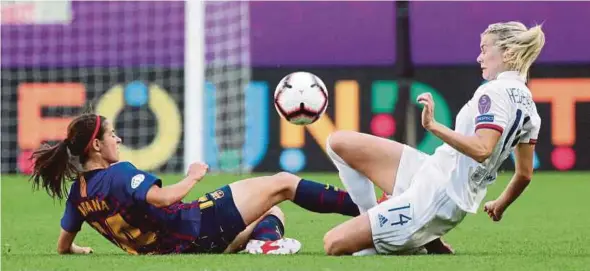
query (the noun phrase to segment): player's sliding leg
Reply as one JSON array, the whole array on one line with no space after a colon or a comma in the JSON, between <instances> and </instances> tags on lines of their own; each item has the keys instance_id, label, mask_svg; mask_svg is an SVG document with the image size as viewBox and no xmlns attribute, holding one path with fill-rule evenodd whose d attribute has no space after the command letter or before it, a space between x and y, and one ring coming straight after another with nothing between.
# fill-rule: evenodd
<instances>
[{"instance_id":1,"label":"player's sliding leg","mask_svg":"<svg viewBox=\"0 0 590 271\"><path fill-rule=\"evenodd\" d=\"M385 195L377 202L374 192L373 183L379 187L386 194L392 195L397 182L398 170L405 170L404 177L408 178L417 170L420 163L421 155L416 151L397 142L366 134L349 131L337 131L328 138L326 149L328 154L339 171L340 179L353 200L359 206L360 212L365 212L377 204L387 199ZM449 245L444 243L439 238L425 245L429 253L438 254L449 254L454 253ZM408 151L406 159L413 165L406 165L404 169L399 169L404 151ZM367 255L376 254L373 248L356 252L354 255ZM399 194L407 188L409 182L397 187L395 193ZM399 180L405 182L409 180Z\"/></svg>"},{"instance_id":2,"label":"player's sliding leg","mask_svg":"<svg viewBox=\"0 0 590 271\"><path fill-rule=\"evenodd\" d=\"M233 241L230 249L225 251L234 251L241 247L246 237L251 237L245 251L255 254L287 254L296 253L302 245L295 239L283 238L284 228L284 216L271 211L275 209L280 211L275 205L286 200L290 200L301 207L314 212L323 213L338 213L350 216L358 216L359 212L357 207L347 193L332 186L301 179L300 177L287 173L280 173L272 176L258 177L239 181L229 185L234 203L244 222L247 227ZM270 209L271 213L266 212Z\"/></svg>"},{"instance_id":3,"label":"player's sliding leg","mask_svg":"<svg viewBox=\"0 0 590 271\"><path fill-rule=\"evenodd\" d=\"M377 204L373 183L365 176L351 167L331 149L328 138L328 142L326 149L329 156L338 170L340 178L345 188L349 193L353 201L358 207L362 214Z\"/></svg>"},{"instance_id":4,"label":"player's sliding leg","mask_svg":"<svg viewBox=\"0 0 590 271\"><path fill-rule=\"evenodd\" d=\"M404 147L404 145L397 142L374 136L350 131L337 131L328 137L327 150L328 154L338 169L340 177L346 189L360 209L365 211L378 204L374 191L372 183L376 185L387 194L391 194L395 185L398 168Z\"/></svg>"},{"instance_id":5,"label":"player's sliding leg","mask_svg":"<svg viewBox=\"0 0 590 271\"><path fill-rule=\"evenodd\" d=\"M330 138L328 138L328 142L326 149L329 156L338 170L340 178L346 190L351 192L349 194L354 202L357 204L360 212L365 213L377 204L373 183L365 176L351 167L337 154L333 151L330 145ZM371 247L356 252L352 255L359 256L373 255L377 254L376 250Z\"/></svg>"},{"instance_id":6,"label":"player's sliding leg","mask_svg":"<svg viewBox=\"0 0 590 271\"><path fill-rule=\"evenodd\" d=\"M328 138L326 149L329 156L338 170L340 179L353 200L359 206L359 210L363 213L377 204L377 199L374 190L373 181L386 193L391 194L395 183L395 177L403 149L403 145L394 141L386 140L378 137L354 132L340 131L333 134ZM367 249L355 252L357 256L377 254L373 247ZM371 176L370 180L367 176Z\"/></svg>"},{"instance_id":7,"label":"player's sliding leg","mask_svg":"<svg viewBox=\"0 0 590 271\"><path fill-rule=\"evenodd\" d=\"M290 200L301 207L310 211L320 213L337 213L349 216L355 216L359 214L358 208L347 193L334 187L302 179L295 175L283 172L270 176L257 177L243 180L230 184L233 200L245 224L249 225L261 217L268 210L279 203L286 200Z\"/></svg>"}]
</instances>

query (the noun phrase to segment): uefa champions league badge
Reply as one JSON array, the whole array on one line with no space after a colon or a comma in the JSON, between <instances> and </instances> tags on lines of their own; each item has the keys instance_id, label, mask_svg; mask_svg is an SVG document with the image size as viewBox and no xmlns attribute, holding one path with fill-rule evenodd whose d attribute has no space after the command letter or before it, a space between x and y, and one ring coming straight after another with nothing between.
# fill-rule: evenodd
<instances>
[{"instance_id":1,"label":"uefa champions league badge","mask_svg":"<svg viewBox=\"0 0 590 271\"><path fill-rule=\"evenodd\" d=\"M492 104L490 97L487 95L485 94L481 96L478 102L478 107L480 115L481 114L487 113L490 110L491 106L491 102Z\"/></svg>"}]
</instances>

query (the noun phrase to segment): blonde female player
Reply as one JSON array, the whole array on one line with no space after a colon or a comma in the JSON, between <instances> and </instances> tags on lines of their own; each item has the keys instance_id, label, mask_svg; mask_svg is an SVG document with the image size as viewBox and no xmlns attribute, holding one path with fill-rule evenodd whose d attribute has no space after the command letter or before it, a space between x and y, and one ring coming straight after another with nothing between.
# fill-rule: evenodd
<instances>
[{"instance_id":1,"label":"blonde female player","mask_svg":"<svg viewBox=\"0 0 590 271\"><path fill-rule=\"evenodd\" d=\"M384 254L405 252L434 244L436 249L444 251L446 247L439 241L441 237L461 222L467 213L475 213L486 193L486 187L495 181L498 168L514 149L516 157L516 168L515 173L505 191L495 200L486 203L484 209L494 221L499 221L506 209L524 190L530 182L533 172L533 153L541 122L529 90L525 84L528 71L544 46L545 38L540 25L528 29L519 21L491 24L481 35L481 54L476 58L481 67L483 78L490 81L479 87L457 115L454 131L437 122L433 114L435 105L429 92L420 95L417 100L424 105L422 113L422 126L445 142L431 155L427 155L400 143L360 133L339 131L331 135L327 145L328 153L338 170L342 182L353 200L359 207L362 214L334 228L325 235L324 242L325 252L330 255L356 254L363 255L377 253ZM374 183L391 197L377 206L373 185Z\"/></svg>"}]
</instances>

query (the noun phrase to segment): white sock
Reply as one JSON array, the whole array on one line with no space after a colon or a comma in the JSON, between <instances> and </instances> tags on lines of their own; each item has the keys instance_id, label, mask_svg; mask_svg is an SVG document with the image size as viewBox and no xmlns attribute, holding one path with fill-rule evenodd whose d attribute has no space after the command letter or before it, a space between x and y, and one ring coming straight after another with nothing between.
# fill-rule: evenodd
<instances>
[{"instance_id":1,"label":"white sock","mask_svg":"<svg viewBox=\"0 0 590 271\"><path fill-rule=\"evenodd\" d=\"M326 148L328 154L339 171L340 178L345 188L353 201L358 207L360 212L363 213L367 212L372 207L378 205L373 183L365 176L351 167L337 154L331 149L328 138L328 142Z\"/></svg>"},{"instance_id":2,"label":"white sock","mask_svg":"<svg viewBox=\"0 0 590 271\"><path fill-rule=\"evenodd\" d=\"M356 252L351 255L356 256L365 256L376 255L377 253L376 249L374 248L368 248L360 251Z\"/></svg>"}]
</instances>

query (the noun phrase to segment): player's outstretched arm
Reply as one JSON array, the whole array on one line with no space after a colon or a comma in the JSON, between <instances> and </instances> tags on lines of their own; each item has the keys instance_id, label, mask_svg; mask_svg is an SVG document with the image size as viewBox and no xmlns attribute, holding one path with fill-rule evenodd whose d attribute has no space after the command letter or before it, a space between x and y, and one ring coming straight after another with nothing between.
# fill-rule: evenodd
<instances>
[{"instance_id":1,"label":"player's outstretched arm","mask_svg":"<svg viewBox=\"0 0 590 271\"><path fill-rule=\"evenodd\" d=\"M533 173L533 168L534 144L518 144L515 149L516 165L515 173L510 182L504 191L496 200L488 202L484 205L484 209L493 220L497 221L501 220L504 212L524 191L531 181Z\"/></svg>"},{"instance_id":2,"label":"player's outstretched arm","mask_svg":"<svg viewBox=\"0 0 590 271\"><path fill-rule=\"evenodd\" d=\"M434 102L430 93L423 93L418 98L418 102L424 105L422 116L422 123L423 127L452 147L467 156L468 156L481 163L485 161L491 154L495 146L500 139L501 133L495 130L487 129L483 129L477 130L476 134L472 136L464 135L453 130L435 121L434 116Z\"/></svg>"},{"instance_id":3,"label":"player's outstretched arm","mask_svg":"<svg viewBox=\"0 0 590 271\"><path fill-rule=\"evenodd\" d=\"M484 162L492 153L495 146L499 140L501 135L498 131L489 129L481 129L477 131L475 135L471 136L464 135L453 130L439 123L436 123L428 130L455 149L480 163Z\"/></svg>"},{"instance_id":4,"label":"player's outstretched arm","mask_svg":"<svg viewBox=\"0 0 590 271\"><path fill-rule=\"evenodd\" d=\"M194 163L190 165L187 176L182 180L175 184L167 186L161 188L155 185L152 186L147 193L146 198L147 202L159 208L168 206L183 199L187 195L197 182L202 179L208 170L208 165L201 163Z\"/></svg>"},{"instance_id":5,"label":"player's outstretched arm","mask_svg":"<svg viewBox=\"0 0 590 271\"><path fill-rule=\"evenodd\" d=\"M89 254L94 251L89 247L80 247L73 243L74 240L77 233L71 233L66 231L62 229L59 238L58 237L57 252L60 254Z\"/></svg>"}]
</instances>

